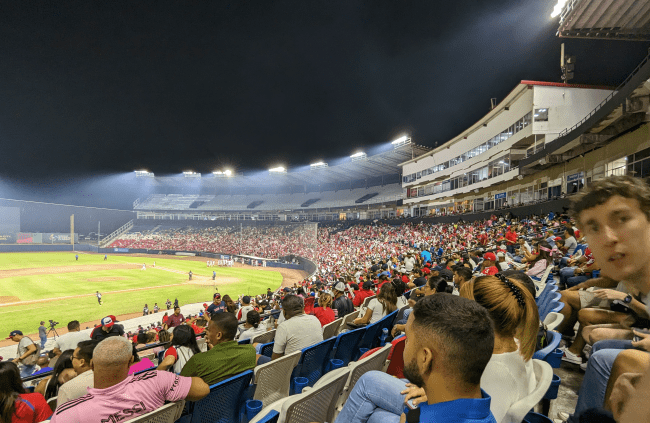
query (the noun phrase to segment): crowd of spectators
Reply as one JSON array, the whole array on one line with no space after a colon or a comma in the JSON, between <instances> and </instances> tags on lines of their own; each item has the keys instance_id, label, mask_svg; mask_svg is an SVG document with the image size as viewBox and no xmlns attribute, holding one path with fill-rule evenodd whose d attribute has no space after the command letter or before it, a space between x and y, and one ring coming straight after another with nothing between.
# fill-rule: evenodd
<instances>
[{"instance_id":1,"label":"crowd of spectators","mask_svg":"<svg viewBox=\"0 0 650 423\"><path fill-rule=\"evenodd\" d=\"M61 396L51 421L94 421L85 414L92 407L94 417L122 419L123 410L143 402L134 417L161 406L166 401L197 400L208 394L208 385L322 341L322 327L348 314L372 297L364 311L349 327L371 324L399 308L401 317L392 328L391 338L406 334L404 381L379 372L366 373L356 384L337 421L450 421L521 422L528 410L513 407L531 394L539 383L530 358L544 343L535 297L539 277L550 272L561 286L563 351L566 363L581 364L586 373L574 415L558 415L559 420L576 422L589 413L601 421L648 421L650 410L646 395L650 392L650 337L642 329L650 327L647 307L650 290L650 188L639 179L616 177L596 183L586 194L577 198L572 214L535 215L517 221L497 216L481 221L439 225L430 223L380 224L319 228L315 256L319 265L319 273L295 286L255 297L241 296L236 302L216 294L199 315L185 319L177 308L161 325L144 329L129 340L112 316L105 317L88 340L76 339L74 321L66 338L61 337L52 353L58 356L50 376L39 383L34 394L26 394L20 379L24 372L41 349L16 330L9 336L18 344L17 359L0 365L0 375L7 378L0 388L3 422L10 416L34 416L33 422L44 416L45 397ZM276 327L272 358L261 355L257 344L238 344ZM137 366L144 358L141 353L149 347L161 348L162 358L156 369L133 376L134 369L153 369L153 363ZM407 399L420 406L405 417L402 412ZM271 310L281 310L278 319L261 320ZM266 234L257 234L266 246L275 245ZM211 243L208 234L191 242ZM196 342L204 336L206 352ZM408 302L403 294L411 289Z\"/></svg>"}]
</instances>

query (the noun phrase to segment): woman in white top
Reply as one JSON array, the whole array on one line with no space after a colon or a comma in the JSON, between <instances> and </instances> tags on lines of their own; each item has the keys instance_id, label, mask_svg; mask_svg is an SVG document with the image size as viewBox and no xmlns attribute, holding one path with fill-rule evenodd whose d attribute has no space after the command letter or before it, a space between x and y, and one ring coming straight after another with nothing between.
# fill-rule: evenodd
<instances>
[{"instance_id":1,"label":"woman in white top","mask_svg":"<svg viewBox=\"0 0 650 423\"><path fill-rule=\"evenodd\" d=\"M179 374L186 363L193 355L201 352L197 344L196 337L193 329L187 325L180 325L175 327L172 333L172 345L166 350L163 360L157 368L157 370L168 370L173 367L173 372Z\"/></svg>"},{"instance_id":2,"label":"woman in white top","mask_svg":"<svg viewBox=\"0 0 650 423\"><path fill-rule=\"evenodd\" d=\"M367 309L363 317L356 318L353 323L359 325L372 324L378 321L383 317L397 309L397 297L395 291L395 289L391 283L385 283L381 288L377 296L370 301Z\"/></svg>"},{"instance_id":3,"label":"woman in white top","mask_svg":"<svg viewBox=\"0 0 650 423\"><path fill-rule=\"evenodd\" d=\"M238 340L241 341L254 338L256 336L265 333L267 330L266 325L260 325L260 316L257 311L253 310L248 312L246 321L244 325L244 332L242 332Z\"/></svg>"},{"instance_id":4,"label":"woman in white top","mask_svg":"<svg viewBox=\"0 0 650 423\"><path fill-rule=\"evenodd\" d=\"M536 388L537 382L533 369L532 361L539 324L539 315L533 295L519 280L512 277L506 278L500 274L494 276L483 276L461 286L460 295L466 298L473 299L487 309L495 325L495 340L493 354L482 375L480 385L492 398L490 409L498 423L520 422L524 416L509 414L509 410L514 403L527 396ZM519 340L519 348L516 340Z\"/></svg>"}]
</instances>

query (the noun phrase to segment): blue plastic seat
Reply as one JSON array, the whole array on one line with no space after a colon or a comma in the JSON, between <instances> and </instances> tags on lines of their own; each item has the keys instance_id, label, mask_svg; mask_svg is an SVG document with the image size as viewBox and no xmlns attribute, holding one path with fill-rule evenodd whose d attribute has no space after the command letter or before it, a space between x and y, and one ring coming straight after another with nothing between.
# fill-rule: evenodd
<instances>
[{"instance_id":1,"label":"blue plastic seat","mask_svg":"<svg viewBox=\"0 0 650 423\"><path fill-rule=\"evenodd\" d=\"M541 414L533 412L529 412L524 418L523 422L526 423L553 423L551 419Z\"/></svg>"},{"instance_id":2,"label":"blue plastic seat","mask_svg":"<svg viewBox=\"0 0 650 423\"><path fill-rule=\"evenodd\" d=\"M257 423L277 423L279 416L279 412L275 410L271 410L271 411L264 416L264 417L257 421Z\"/></svg>"},{"instance_id":3,"label":"blue plastic seat","mask_svg":"<svg viewBox=\"0 0 650 423\"><path fill-rule=\"evenodd\" d=\"M558 368L559 364L555 359L555 355L557 354L555 350L558 349L561 339L561 334L555 331L546 331L549 338L547 347L537 351L534 353L533 358L545 361L549 363L553 368ZM560 357L561 360L561 354Z\"/></svg>"},{"instance_id":4,"label":"blue plastic seat","mask_svg":"<svg viewBox=\"0 0 650 423\"><path fill-rule=\"evenodd\" d=\"M336 341L336 338L330 338L309 347L302 349L302 353L298 365L294 368L291 379L298 377L303 377L309 380L308 386L313 386L318 379L326 373L330 358L331 353Z\"/></svg>"},{"instance_id":5,"label":"blue plastic seat","mask_svg":"<svg viewBox=\"0 0 650 423\"><path fill-rule=\"evenodd\" d=\"M249 399L247 393L253 374L253 370L249 370L210 386L210 393L204 398L194 403L192 414L181 418L179 422L200 423L211 423L215 422L224 423L240 423L244 411L245 401Z\"/></svg>"},{"instance_id":6,"label":"blue plastic seat","mask_svg":"<svg viewBox=\"0 0 650 423\"><path fill-rule=\"evenodd\" d=\"M360 342L363 338L367 328L361 328L339 334L337 338L334 348L333 358L342 360L345 367L351 361L353 360L358 352Z\"/></svg>"},{"instance_id":7,"label":"blue plastic seat","mask_svg":"<svg viewBox=\"0 0 650 423\"><path fill-rule=\"evenodd\" d=\"M239 345L246 344L250 344L250 338L243 340L239 340L238 343Z\"/></svg>"},{"instance_id":8,"label":"blue plastic seat","mask_svg":"<svg viewBox=\"0 0 650 423\"><path fill-rule=\"evenodd\" d=\"M377 322L378 326L377 333L371 348L375 348L380 346L380 340L382 335L383 329L388 329L389 335L394 325L395 318L400 310L395 310L387 315Z\"/></svg>"},{"instance_id":9,"label":"blue plastic seat","mask_svg":"<svg viewBox=\"0 0 650 423\"><path fill-rule=\"evenodd\" d=\"M268 343L262 344L260 348L260 354L268 357L272 357L274 342L270 342Z\"/></svg>"}]
</instances>

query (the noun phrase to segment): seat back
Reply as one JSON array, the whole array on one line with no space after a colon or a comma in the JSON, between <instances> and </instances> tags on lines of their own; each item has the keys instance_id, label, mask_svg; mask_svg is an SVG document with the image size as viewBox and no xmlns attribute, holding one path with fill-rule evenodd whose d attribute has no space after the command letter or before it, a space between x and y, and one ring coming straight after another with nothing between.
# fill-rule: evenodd
<instances>
[{"instance_id":1,"label":"seat back","mask_svg":"<svg viewBox=\"0 0 650 423\"><path fill-rule=\"evenodd\" d=\"M407 305L398 310L397 314L394 319L393 323L393 327L398 321L402 320L405 312L410 307Z\"/></svg>"},{"instance_id":2,"label":"seat back","mask_svg":"<svg viewBox=\"0 0 650 423\"><path fill-rule=\"evenodd\" d=\"M241 345L246 344L250 344L250 338L243 340L238 340L238 344Z\"/></svg>"},{"instance_id":3,"label":"seat back","mask_svg":"<svg viewBox=\"0 0 650 423\"><path fill-rule=\"evenodd\" d=\"M49 398L47 401L47 403L52 411L53 412L55 411L57 406L57 402L58 396L56 396Z\"/></svg>"},{"instance_id":4,"label":"seat back","mask_svg":"<svg viewBox=\"0 0 650 423\"><path fill-rule=\"evenodd\" d=\"M339 318L330 323L329 323L322 327L323 332L323 340L328 339L337 335L338 329L340 327L341 323L343 320L343 318Z\"/></svg>"},{"instance_id":5,"label":"seat back","mask_svg":"<svg viewBox=\"0 0 650 423\"><path fill-rule=\"evenodd\" d=\"M352 322L359 316L360 312L361 311L357 310L344 316L343 320L340 327L338 331L339 331L340 334L340 331L346 328L347 324Z\"/></svg>"},{"instance_id":6,"label":"seat back","mask_svg":"<svg viewBox=\"0 0 650 423\"><path fill-rule=\"evenodd\" d=\"M403 378L404 361L403 357L403 353L405 346L406 337L402 335L402 337L392 342L393 347L389 365L386 370L386 373L399 378Z\"/></svg>"},{"instance_id":7,"label":"seat back","mask_svg":"<svg viewBox=\"0 0 650 423\"><path fill-rule=\"evenodd\" d=\"M349 372L343 372L336 378L331 380L331 382L319 388L309 390L298 395L291 396L283 403L279 421L284 422L332 422L336 404L348 378Z\"/></svg>"},{"instance_id":8,"label":"seat back","mask_svg":"<svg viewBox=\"0 0 650 423\"><path fill-rule=\"evenodd\" d=\"M264 344L273 341L276 333L275 329L272 330L262 334L258 335L251 339L251 344L258 343Z\"/></svg>"},{"instance_id":9,"label":"seat back","mask_svg":"<svg viewBox=\"0 0 650 423\"><path fill-rule=\"evenodd\" d=\"M354 362L349 365L350 375L347 385L346 391L349 392L354 386L360 377L365 373L373 370L382 371L388 356L391 351L392 344L387 344L376 352L365 358L356 362Z\"/></svg>"},{"instance_id":10,"label":"seat back","mask_svg":"<svg viewBox=\"0 0 650 423\"><path fill-rule=\"evenodd\" d=\"M272 357L274 342L270 342L262 345L261 344L260 350L260 354L268 357Z\"/></svg>"},{"instance_id":11,"label":"seat back","mask_svg":"<svg viewBox=\"0 0 650 423\"><path fill-rule=\"evenodd\" d=\"M548 313L543 321L544 324L548 330L555 330L562 322L564 318L564 315L558 312L552 311ZM562 309L564 307L564 303L560 303Z\"/></svg>"},{"instance_id":12,"label":"seat back","mask_svg":"<svg viewBox=\"0 0 650 423\"><path fill-rule=\"evenodd\" d=\"M328 366L331 353L336 341L336 338L330 338L309 347L302 349L302 354L298 365L294 371L292 377L306 377L309 381L308 386L313 386L316 381L323 375L325 374Z\"/></svg>"},{"instance_id":13,"label":"seat back","mask_svg":"<svg viewBox=\"0 0 650 423\"><path fill-rule=\"evenodd\" d=\"M549 338L549 344L544 348L539 350L534 353L533 358L539 360L546 361L548 355L558 348L561 340L561 334L557 332L549 330L547 334Z\"/></svg>"},{"instance_id":14,"label":"seat back","mask_svg":"<svg viewBox=\"0 0 650 423\"><path fill-rule=\"evenodd\" d=\"M265 407L278 400L289 396L292 371L298 364L303 351L296 351L292 353L275 360L256 367L254 370L254 377L253 382L256 386L255 388L254 399L262 401L264 407Z\"/></svg>"},{"instance_id":15,"label":"seat back","mask_svg":"<svg viewBox=\"0 0 650 423\"><path fill-rule=\"evenodd\" d=\"M377 322L366 327L366 331L360 343L359 344L359 348L365 348L369 349L373 348L373 345L377 336L378 331L379 327L380 321ZM356 359L356 356L352 358Z\"/></svg>"},{"instance_id":16,"label":"seat back","mask_svg":"<svg viewBox=\"0 0 650 423\"><path fill-rule=\"evenodd\" d=\"M211 423L217 421L221 423L239 423L240 419L240 414L246 399L246 391L250 384L253 374L253 370L249 370L210 386L210 393L204 398L195 403L194 410L192 414L191 423Z\"/></svg>"},{"instance_id":17,"label":"seat back","mask_svg":"<svg viewBox=\"0 0 650 423\"><path fill-rule=\"evenodd\" d=\"M270 410L266 415L261 418L256 420L256 423L277 423L279 418L279 412L275 410Z\"/></svg>"},{"instance_id":18,"label":"seat back","mask_svg":"<svg viewBox=\"0 0 650 423\"><path fill-rule=\"evenodd\" d=\"M345 366L354 358L358 351L359 345L367 329L365 327L343 333L338 335L335 341L333 358L342 360Z\"/></svg>"},{"instance_id":19,"label":"seat back","mask_svg":"<svg viewBox=\"0 0 650 423\"><path fill-rule=\"evenodd\" d=\"M360 308L363 309L367 308L368 305L370 301L374 298L376 298L376 295L371 296L367 297L366 297Z\"/></svg>"},{"instance_id":20,"label":"seat back","mask_svg":"<svg viewBox=\"0 0 650 423\"><path fill-rule=\"evenodd\" d=\"M382 335L383 329L388 329L389 335L394 324L395 318L398 314L398 310L394 310L394 311L385 316L377 322L378 326L377 333L375 340L373 341L372 348L380 346L380 340Z\"/></svg>"},{"instance_id":21,"label":"seat back","mask_svg":"<svg viewBox=\"0 0 650 423\"><path fill-rule=\"evenodd\" d=\"M179 401L166 404L155 410L130 420L130 422L137 423L174 423L181 415L185 401Z\"/></svg>"},{"instance_id":22,"label":"seat back","mask_svg":"<svg viewBox=\"0 0 650 423\"><path fill-rule=\"evenodd\" d=\"M511 405L502 421L522 421L526 415L544 396L550 387L553 376L553 370L549 364L540 360L532 359L533 369L537 382L536 387L526 397L522 398Z\"/></svg>"}]
</instances>

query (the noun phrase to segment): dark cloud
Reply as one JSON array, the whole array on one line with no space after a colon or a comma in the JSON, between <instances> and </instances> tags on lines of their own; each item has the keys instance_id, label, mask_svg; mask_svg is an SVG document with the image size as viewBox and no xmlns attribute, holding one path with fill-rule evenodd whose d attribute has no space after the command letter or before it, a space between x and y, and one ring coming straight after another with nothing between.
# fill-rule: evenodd
<instances>
[{"instance_id":1,"label":"dark cloud","mask_svg":"<svg viewBox=\"0 0 650 423\"><path fill-rule=\"evenodd\" d=\"M46 181L146 167L158 173L176 173L189 168L204 172L228 165L245 169L262 169L276 164L303 165L318 159L331 159L387 141L408 129L417 143L432 146L452 138L487 112L491 96L501 100L522 79L559 81L559 40L556 36L557 21L549 17L554 3L534 1L456 2L428 1L394 2L337 1L291 2L89 2L34 4L7 2L0 7L0 175L11 181L31 183L35 190L48 186ZM643 43L566 39L567 51L577 56L576 83L617 85L636 65L647 51Z\"/></svg>"}]
</instances>

